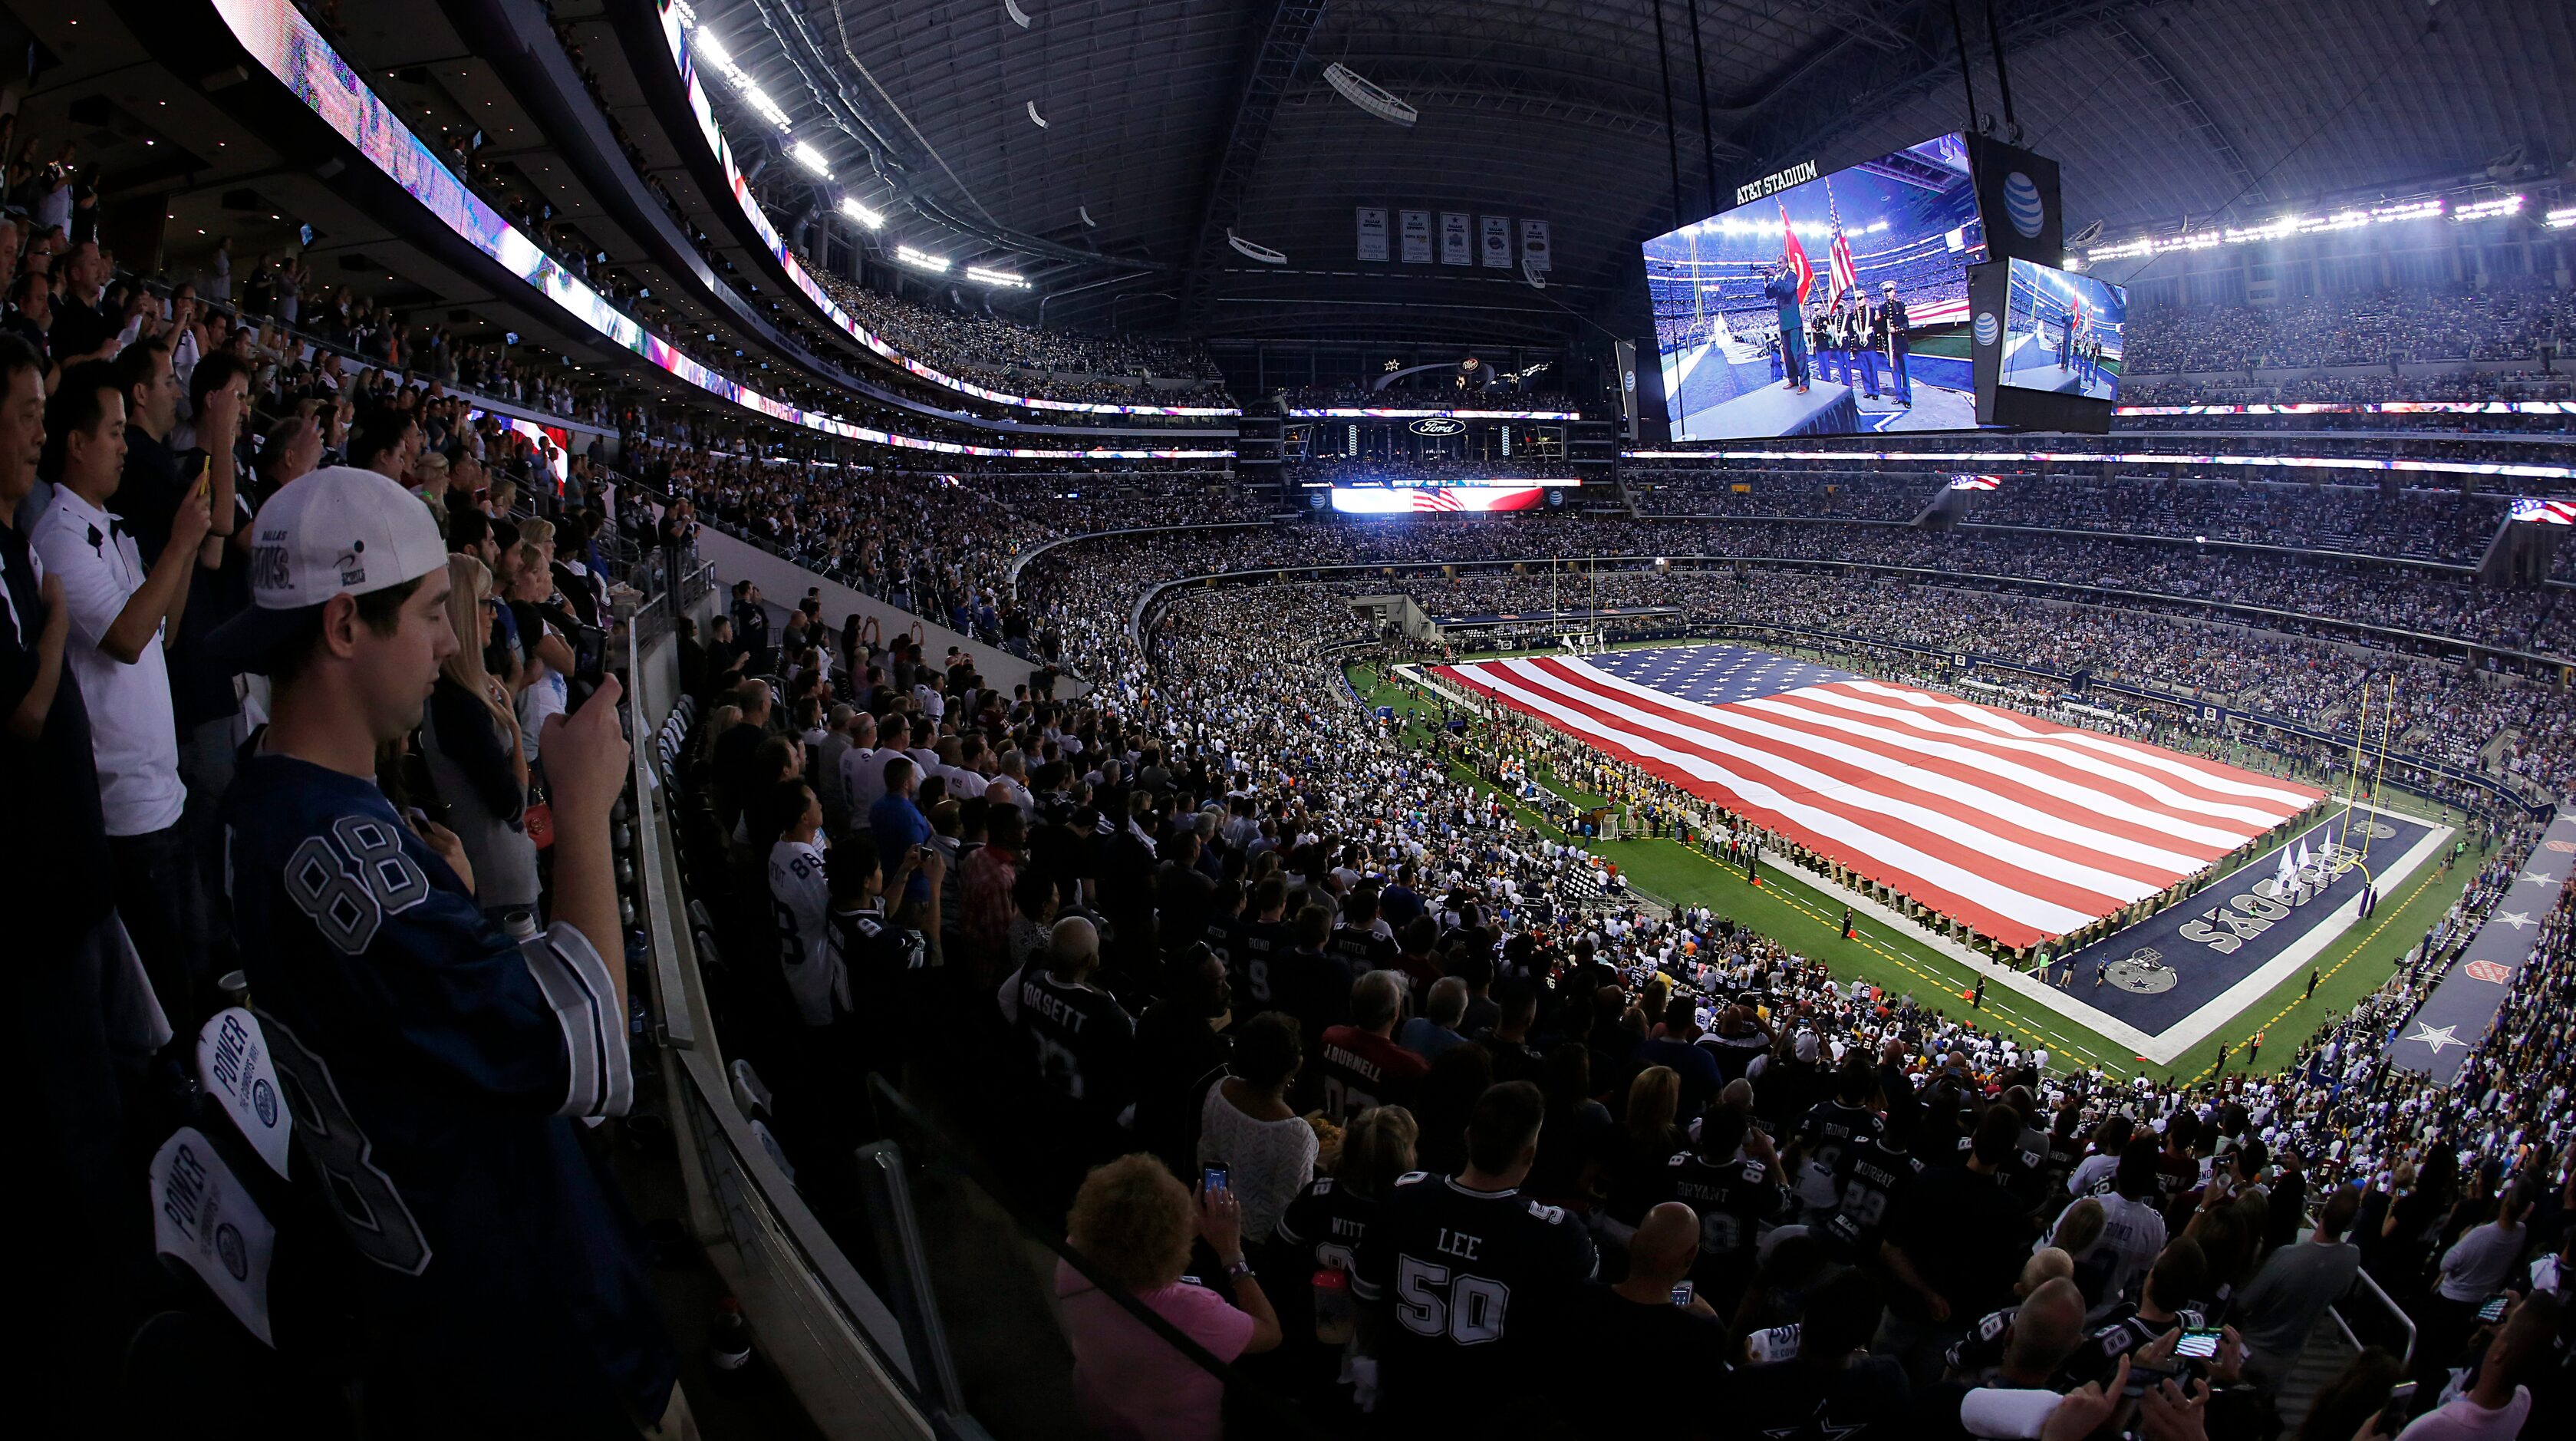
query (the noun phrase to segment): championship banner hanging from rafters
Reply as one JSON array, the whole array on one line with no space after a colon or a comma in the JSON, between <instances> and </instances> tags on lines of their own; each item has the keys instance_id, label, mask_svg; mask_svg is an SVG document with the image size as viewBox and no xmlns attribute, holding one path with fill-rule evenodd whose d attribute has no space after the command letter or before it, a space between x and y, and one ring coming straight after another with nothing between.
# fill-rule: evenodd
<instances>
[{"instance_id":1,"label":"championship banner hanging from rafters","mask_svg":"<svg viewBox=\"0 0 2576 1441\"><path fill-rule=\"evenodd\" d=\"M1357 259L1364 262L1385 262L1389 259L1388 210L1383 207L1358 207L1356 212L1357 222Z\"/></svg>"},{"instance_id":2,"label":"championship banner hanging from rafters","mask_svg":"<svg viewBox=\"0 0 2576 1441\"><path fill-rule=\"evenodd\" d=\"M1441 212L1440 217L1440 264L1447 266L1472 266L1474 262L1471 216L1461 212Z\"/></svg>"},{"instance_id":3,"label":"championship banner hanging from rafters","mask_svg":"<svg viewBox=\"0 0 2576 1441\"><path fill-rule=\"evenodd\" d=\"M1400 257L1404 264L1432 264L1431 212L1417 210L1400 211Z\"/></svg>"}]
</instances>

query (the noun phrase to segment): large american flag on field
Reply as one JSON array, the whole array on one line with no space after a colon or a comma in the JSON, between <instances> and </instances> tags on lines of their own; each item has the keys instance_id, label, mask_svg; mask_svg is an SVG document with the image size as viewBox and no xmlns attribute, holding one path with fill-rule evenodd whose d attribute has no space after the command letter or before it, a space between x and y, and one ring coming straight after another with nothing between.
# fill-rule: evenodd
<instances>
[{"instance_id":1,"label":"large american flag on field","mask_svg":"<svg viewBox=\"0 0 2576 1441\"><path fill-rule=\"evenodd\" d=\"M2321 799L2320 792L2229 766L1924 690L1730 645L1641 649L1582 657L1533 657L1438 667L1437 674L1544 722L1826 856L2009 945L2027 945L2065 934L2168 887Z\"/></svg>"}]
</instances>

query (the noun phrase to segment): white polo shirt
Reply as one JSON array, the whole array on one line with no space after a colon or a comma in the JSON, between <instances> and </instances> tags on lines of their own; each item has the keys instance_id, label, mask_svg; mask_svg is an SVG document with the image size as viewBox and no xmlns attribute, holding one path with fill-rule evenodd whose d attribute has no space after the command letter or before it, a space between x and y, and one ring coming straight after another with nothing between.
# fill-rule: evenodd
<instances>
[{"instance_id":1,"label":"white polo shirt","mask_svg":"<svg viewBox=\"0 0 2576 1441\"><path fill-rule=\"evenodd\" d=\"M156 629L133 664L122 663L100 650L100 642L149 575L133 540L110 516L59 484L30 538L47 571L60 577L71 624L67 655L90 712L94 754L107 834L116 837L150 834L176 824L184 807L185 789L179 777L174 712L160 630Z\"/></svg>"}]
</instances>

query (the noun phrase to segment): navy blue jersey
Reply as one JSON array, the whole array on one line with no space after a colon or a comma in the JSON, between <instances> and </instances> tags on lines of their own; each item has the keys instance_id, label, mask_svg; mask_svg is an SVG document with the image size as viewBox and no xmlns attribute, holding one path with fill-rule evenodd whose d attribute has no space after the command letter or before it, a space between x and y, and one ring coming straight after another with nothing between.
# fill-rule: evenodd
<instances>
[{"instance_id":1,"label":"navy blue jersey","mask_svg":"<svg viewBox=\"0 0 2576 1441\"><path fill-rule=\"evenodd\" d=\"M246 761L222 803L228 885L255 1008L274 1054L304 1162L361 1257L373 1318L405 1410L492 1431L545 1427L562 1435L632 1434L632 1417L659 1418L675 1377L675 1358L651 1294L639 1230L582 1144L571 1118L623 1114L633 1099L626 1024L608 967L590 941L566 923L518 944L486 919L457 875L411 833L373 782L279 755Z\"/></svg>"},{"instance_id":2,"label":"navy blue jersey","mask_svg":"<svg viewBox=\"0 0 2576 1441\"><path fill-rule=\"evenodd\" d=\"M1495 1407L1540 1388L1539 1363L1575 1290L1597 1270L1597 1253L1588 1231L1563 1210L1512 1191L1476 1192L1449 1178L1417 1172L1402 1178L1369 1221L1357 1251L1353 1293L1363 1302L1386 1306L1393 1323L1384 1328L1381 1385L1398 1414Z\"/></svg>"}]
</instances>

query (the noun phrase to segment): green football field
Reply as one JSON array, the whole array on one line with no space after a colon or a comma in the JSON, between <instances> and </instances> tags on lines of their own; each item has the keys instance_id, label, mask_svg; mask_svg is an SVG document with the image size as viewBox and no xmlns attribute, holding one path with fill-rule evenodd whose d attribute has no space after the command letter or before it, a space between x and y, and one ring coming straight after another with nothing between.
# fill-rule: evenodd
<instances>
[{"instance_id":1,"label":"green football field","mask_svg":"<svg viewBox=\"0 0 2576 1441\"><path fill-rule=\"evenodd\" d=\"M2151 1064L2093 1030L1995 985L1973 1017L1982 1027L2001 1028L2029 1045L2047 1048L2052 1068L2099 1067L2110 1076L2196 1079L2210 1075L2224 1044L2230 1072L2269 1072L2287 1064L2312 1031L2385 982L2397 963L2458 897L2474 867L2462 865L2445 875L2432 861L2384 898L2374 914L2334 941L2314 963L2323 976L2313 997L2304 996L2306 975L2296 976L2239 1014L2209 1039L2167 1064ZM1865 924L1857 941L1841 936L1842 902L1767 868L1758 888L1719 857L1670 839L1624 839L1597 843L1592 849L1618 865L1633 887L1664 903L1699 904L1777 939L1798 954L1825 961L1837 977L1857 976L1957 1018L1971 1014L1966 995L1975 982L1968 968L1909 933L1879 934L1884 924ZM1423 695L1372 667L1354 664L1347 671L1353 687L1373 706L1425 708ZM2461 812L2417 797L2390 793L2383 802L2455 825L2465 825ZM1551 788L1580 805L1599 805L1605 799L1551 783ZM1429 731L1417 723L1404 732L1412 743L1428 745ZM2247 1062L2247 1041L2260 1032L2265 1039L2257 1057Z\"/></svg>"}]
</instances>

